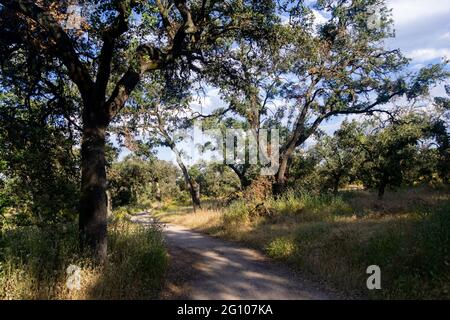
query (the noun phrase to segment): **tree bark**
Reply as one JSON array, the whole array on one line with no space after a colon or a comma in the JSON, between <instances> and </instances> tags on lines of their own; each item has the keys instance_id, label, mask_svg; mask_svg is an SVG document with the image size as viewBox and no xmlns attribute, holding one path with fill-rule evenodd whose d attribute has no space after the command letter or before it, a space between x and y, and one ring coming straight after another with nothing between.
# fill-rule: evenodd
<instances>
[{"instance_id":1,"label":"tree bark","mask_svg":"<svg viewBox=\"0 0 450 320\"><path fill-rule=\"evenodd\" d=\"M79 225L81 250L88 251L97 262L102 263L105 261L107 254L107 201L106 188L107 184L105 164L105 137L106 127L85 123L83 131L81 151L82 162L81 167L82 174Z\"/></svg>"},{"instance_id":2,"label":"tree bark","mask_svg":"<svg viewBox=\"0 0 450 320\"><path fill-rule=\"evenodd\" d=\"M285 191L286 187L287 178L286 178L289 165L289 162L295 149L295 145L294 147L290 147L285 150L280 156L279 163L279 168L277 173L276 176L275 182L272 189L275 196L279 196L280 195Z\"/></svg>"},{"instance_id":3,"label":"tree bark","mask_svg":"<svg viewBox=\"0 0 450 320\"><path fill-rule=\"evenodd\" d=\"M337 195L339 191L339 187L341 179L341 175L339 174L334 177L333 186L333 194L336 196Z\"/></svg>"},{"instance_id":4,"label":"tree bark","mask_svg":"<svg viewBox=\"0 0 450 320\"><path fill-rule=\"evenodd\" d=\"M239 168L232 164L228 164L228 167L232 169L240 180L241 190L245 190L251 185L252 181L251 179L247 178L246 174L248 167L244 167L242 171L239 170Z\"/></svg>"},{"instance_id":5,"label":"tree bark","mask_svg":"<svg viewBox=\"0 0 450 320\"><path fill-rule=\"evenodd\" d=\"M383 200L385 192L385 190L387 186L387 180L384 176L378 187L378 200Z\"/></svg>"},{"instance_id":6,"label":"tree bark","mask_svg":"<svg viewBox=\"0 0 450 320\"><path fill-rule=\"evenodd\" d=\"M176 156L176 160L179 166L182 171L185 182L189 188L189 191L191 195L193 205L193 209L195 213L197 208L201 208L200 194L200 190L199 186L190 175L188 171L181 158L181 155L176 148L175 148L172 143L171 148L173 152L174 152Z\"/></svg>"},{"instance_id":7,"label":"tree bark","mask_svg":"<svg viewBox=\"0 0 450 320\"><path fill-rule=\"evenodd\" d=\"M158 179L155 179L153 182L153 192L155 193L155 197L157 202L157 206L159 210L160 209L162 208L162 194L159 183Z\"/></svg>"},{"instance_id":8,"label":"tree bark","mask_svg":"<svg viewBox=\"0 0 450 320\"><path fill-rule=\"evenodd\" d=\"M381 184L378 189L378 200L383 200L385 192L386 185L385 184Z\"/></svg>"}]
</instances>

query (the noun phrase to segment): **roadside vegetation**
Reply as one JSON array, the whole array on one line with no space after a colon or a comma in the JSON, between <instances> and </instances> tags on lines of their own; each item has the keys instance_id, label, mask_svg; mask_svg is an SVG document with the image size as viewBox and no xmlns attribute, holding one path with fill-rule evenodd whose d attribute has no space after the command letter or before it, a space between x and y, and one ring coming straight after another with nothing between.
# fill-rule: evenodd
<instances>
[{"instance_id":1,"label":"roadside vegetation","mask_svg":"<svg viewBox=\"0 0 450 320\"><path fill-rule=\"evenodd\" d=\"M156 215L164 221L182 225L218 237L240 242L265 252L271 258L286 262L317 280L329 283L349 294L362 297L390 299L446 299L450 297L450 276L448 272L450 260L450 192L446 190L434 190L426 188L408 188L393 192L388 192L383 202L378 202L376 193L365 191L343 191L336 195L325 196L292 192L278 199L269 198L264 201L264 215L254 209L261 203L239 201L227 208L218 208L216 204L210 204L208 208L194 214L187 208L177 208L172 206ZM366 270L369 265L379 265L382 271L382 290L368 291L366 285L367 276Z\"/></svg>"},{"instance_id":2,"label":"roadside vegetation","mask_svg":"<svg viewBox=\"0 0 450 320\"><path fill-rule=\"evenodd\" d=\"M98 266L88 257L81 254L78 245L78 237L77 226L73 224L63 224L45 228L38 228L34 226L16 227L18 226L4 227L0 239L0 299L45 299L154 299L158 297L163 283L166 270L167 260L166 250L162 239L161 231L157 226L145 228L122 220L111 222L108 236L110 243L108 262L102 266ZM80 270L78 283L74 273L75 268Z\"/></svg>"}]
</instances>

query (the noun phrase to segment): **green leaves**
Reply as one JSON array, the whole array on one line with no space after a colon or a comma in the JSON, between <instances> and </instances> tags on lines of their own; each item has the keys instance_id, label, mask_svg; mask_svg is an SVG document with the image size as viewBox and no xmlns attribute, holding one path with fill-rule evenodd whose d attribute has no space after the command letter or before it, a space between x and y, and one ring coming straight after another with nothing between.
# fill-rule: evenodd
<instances>
[{"instance_id":1,"label":"green leaves","mask_svg":"<svg viewBox=\"0 0 450 320\"><path fill-rule=\"evenodd\" d=\"M421 96L428 96L430 87L437 83L444 81L450 77L450 73L447 68L448 64L447 65L448 61L444 61L444 62L437 64L432 65L422 68L412 79L407 95L408 99L412 99L417 98Z\"/></svg>"}]
</instances>

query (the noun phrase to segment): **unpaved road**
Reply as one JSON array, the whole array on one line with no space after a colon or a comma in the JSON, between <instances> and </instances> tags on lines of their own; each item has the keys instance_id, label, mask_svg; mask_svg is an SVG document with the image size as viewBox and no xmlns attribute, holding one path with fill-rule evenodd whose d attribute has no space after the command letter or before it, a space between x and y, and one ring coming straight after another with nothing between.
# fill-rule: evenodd
<instances>
[{"instance_id":1,"label":"unpaved road","mask_svg":"<svg viewBox=\"0 0 450 320\"><path fill-rule=\"evenodd\" d=\"M175 273L185 273L189 279L185 279L187 284L183 298L198 300L198 299L213 300L221 299L276 300L292 300L325 299L334 298L318 289L316 285L298 276L285 266L272 261L258 252L241 246L235 243L225 241L194 232L180 226L166 225L164 229L165 237L174 262L177 266ZM135 222L144 224L153 223L149 215L141 214L131 218Z\"/></svg>"}]
</instances>

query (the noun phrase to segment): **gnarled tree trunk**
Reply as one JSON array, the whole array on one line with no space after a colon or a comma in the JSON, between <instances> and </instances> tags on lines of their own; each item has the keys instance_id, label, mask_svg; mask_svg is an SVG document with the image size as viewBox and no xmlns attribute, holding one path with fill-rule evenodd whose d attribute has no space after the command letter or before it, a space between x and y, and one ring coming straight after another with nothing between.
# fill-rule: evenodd
<instances>
[{"instance_id":1,"label":"gnarled tree trunk","mask_svg":"<svg viewBox=\"0 0 450 320\"><path fill-rule=\"evenodd\" d=\"M295 145L292 145L283 152L281 153L279 161L279 168L277 173L275 177L275 183L274 183L272 188L273 194L277 196L282 194L285 190L286 188L287 178L287 174L290 160L295 149Z\"/></svg>"},{"instance_id":2,"label":"gnarled tree trunk","mask_svg":"<svg viewBox=\"0 0 450 320\"><path fill-rule=\"evenodd\" d=\"M80 242L83 251L89 251L92 257L100 263L103 263L107 255L107 213L108 209L106 192L107 188L105 150L106 136L106 126L99 124L102 122L96 113L99 108L87 107L83 116L83 130L81 150L81 169L82 173L81 186L81 195L79 220Z\"/></svg>"},{"instance_id":3,"label":"gnarled tree trunk","mask_svg":"<svg viewBox=\"0 0 450 320\"><path fill-rule=\"evenodd\" d=\"M196 182L191 176L188 171L187 167L184 164L182 160L181 155L177 149L174 145L175 144L171 144L171 148L175 154L176 156L176 160L179 166L182 171L185 182L187 185L192 198L193 208L194 212L195 212L197 208L201 208L200 193L200 187Z\"/></svg>"}]
</instances>

